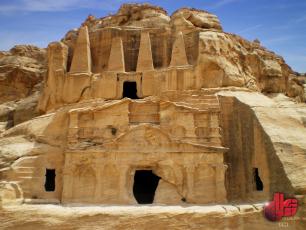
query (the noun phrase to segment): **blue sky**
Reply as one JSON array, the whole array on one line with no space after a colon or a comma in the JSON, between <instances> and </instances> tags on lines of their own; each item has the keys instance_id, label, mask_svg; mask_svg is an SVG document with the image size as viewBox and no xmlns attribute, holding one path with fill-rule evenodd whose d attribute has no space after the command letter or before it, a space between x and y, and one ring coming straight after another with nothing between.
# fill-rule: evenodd
<instances>
[{"instance_id":1,"label":"blue sky","mask_svg":"<svg viewBox=\"0 0 306 230\"><path fill-rule=\"evenodd\" d=\"M306 72L306 0L187 0L147 0L146 2L162 6L170 14L175 10L182 7L192 7L207 10L217 15L221 21L224 31L234 33L240 35L247 39L252 40L257 38L261 41L262 45L284 57L286 61L295 71ZM105 0L0 0L0 50L7 50L16 44L33 44L42 47L46 47L49 42L61 39L68 30L79 27L86 17L90 14L100 17L110 14L115 13L121 4L130 1L118 0L107 1ZM132 2L144 2L135 0Z\"/></svg>"}]
</instances>

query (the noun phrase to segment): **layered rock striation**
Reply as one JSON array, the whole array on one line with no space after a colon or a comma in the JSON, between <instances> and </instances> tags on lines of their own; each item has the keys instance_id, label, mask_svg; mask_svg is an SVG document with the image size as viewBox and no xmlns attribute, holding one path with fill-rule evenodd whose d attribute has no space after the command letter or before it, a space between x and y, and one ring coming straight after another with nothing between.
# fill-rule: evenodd
<instances>
[{"instance_id":1,"label":"layered rock striation","mask_svg":"<svg viewBox=\"0 0 306 230\"><path fill-rule=\"evenodd\" d=\"M6 52L0 52L0 133L6 129L30 119L40 114L36 109L43 81L46 74L47 65L46 50L38 48L34 46L26 45L18 45Z\"/></svg>"},{"instance_id":2,"label":"layered rock striation","mask_svg":"<svg viewBox=\"0 0 306 230\"><path fill-rule=\"evenodd\" d=\"M20 75L4 71L6 83L1 100L7 104L0 105L0 119L6 120L0 138L0 203L3 207L0 219L9 227L18 226L18 222L11 221L12 216L17 215L22 223L36 227L38 223L56 228L60 225L67 227L66 217L71 219L71 210L78 212L80 219L73 219L73 226L87 227L92 215L104 220L114 227L132 228L139 223L144 228L152 227L151 222L138 222L137 217L152 220L151 216L135 214L135 219L130 218L130 213L141 209L140 204L169 205L152 207L155 221L177 209L175 220L184 220L184 225L174 221L161 221L160 227L187 228L196 229L200 226L235 229L240 225L253 228L256 221L266 228L278 228L277 224L267 222L262 215L262 204L270 200L275 192L283 192L289 197L298 198L300 207L297 215L302 221L291 224L293 228L304 228L306 183L305 178L306 131L305 126L306 109L303 79L291 70L283 58L261 46L259 41L250 42L236 35L224 32L217 16L201 10L183 8L176 11L170 16L162 8L145 4L123 4L116 14L101 18L89 16L79 29L69 31L61 41L50 43L46 52L33 47L17 47L6 53L1 53L0 63L15 63L15 68L33 72L26 76L32 79L24 85L21 80L13 91L7 79L20 79ZM116 211L106 217L104 208L59 207L61 204L82 206L106 204L136 205L120 209L126 214L120 216ZM40 210L57 210L66 214L64 219L52 212L52 220L46 220L45 213ZM25 209L38 214L32 222L26 221L27 215L20 214ZM33 92L39 100L37 108L41 115L31 113L37 101L28 96ZM36 84L41 82L46 67L47 73L42 90ZM112 222L119 216L128 222ZM41 205L35 207L28 205L18 207L20 203ZM15 104L9 101L25 98ZM47 68L45 64L45 54L48 61Z\"/></svg>"}]
</instances>

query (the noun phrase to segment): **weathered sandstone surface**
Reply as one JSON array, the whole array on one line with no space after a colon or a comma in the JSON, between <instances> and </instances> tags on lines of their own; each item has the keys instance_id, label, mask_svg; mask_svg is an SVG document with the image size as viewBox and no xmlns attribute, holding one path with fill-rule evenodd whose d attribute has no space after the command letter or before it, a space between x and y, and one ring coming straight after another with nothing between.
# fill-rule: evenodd
<instances>
[{"instance_id":1,"label":"weathered sandstone surface","mask_svg":"<svg viewBox=\"0 0 306 230\"><path fill-rule=\"evenodd\" d=\"M259 41L250 42L236 35L224 32L218 17L205 11L185 8L177 10L170 17L162 8L144 4L124 4L116 14L102 18L89 16L79 29L69 31L61 41L50 43L46 52L30 46L22 46L0 54L0 73L3 78L0 111L0 222L4 229L87 229L91 228L120 229L276 229L283 225L291 229L306 229L306 115L304 79L292 71L282 58L261 46ZM298 199L299 205L296 219L270 223L263 216L262 205L272 199L274 192L283 192L285 196ZM47 73L44 82L43 77L47 67Z\"/></svg>"},{"instance_id":2,"label":"weathered sandstone surface","mask_svg":"<svg viewBox=\"0 0 306 230\"><path fill-rule=\"evenodd\" d=\"M46 68L46 53L44 49L40 49L36 47L32 46L15 46L9 52L0 52L0 103L18 100L26 97L30 95L35 85L42 82Z\"/></svg>"},{"instance_id":3,"label":"weathered sandstone surface","mask_svg":"<svg viewBox=\"0 0 306 230\"><path fill-rule=\"evenodd\" d=\"M0 133L6 129L30 119L38 115L37 109L36 109L40 93L40 90L42 82L46 73L47 62L46 57L46 51L30 45L17 45L7 52L0 52Z\"/></svg>"},{"instance_id":4,"label":"weathered sandstone surface","mask_svg":"<svg viewBox=\"0 0 306 230\"><path fill-rule=\"evenodd\" d=\"M232 205L192 206L144 206L94 206L89 207L48 205L33 205L11 206L6 207L4 211L0 212L0 219L3 229L39 229L43 228L52 229L61 229L65 230L72 229L134 229L138 230L147 229L190 229L194 230L201 229L280 229L282 225L289 229L303 229L301 225L300 228L298 222L293 220L283 221L278 224L270 222L263 218L262 209L262 204L255 204L251 205Z\"/></svg>"},{"instance_id":5,"label":"weathered sandstone surface","mask_svg":"<svg viewBox=\"0 0 306 230\"><path fill-rule=\"evenodd\" d=\"M250 42L236 35L224 32L217 17L207 12L185 8L178 10L170 17L161 8L135 4L137 5L123 5L116 15L109 16L99 19L90 15L79 30L69 31L61 42L51 43L48 50L49 60L53 59L52 66L49 65L49 76L46 86L45 95L42 99L39 108L43 111L68 103L77 102L84 99L101 97L109 99L116 99L120 98L116 83L112 82L111 72L137 72L138 54L148 57L152 57L151 66L142 70L145 77L141 87L143 96L152 95L158 95L163 91L181 88L186 90L191 89L234 86L239 87L245 87L251 90L266 93L283 93L300 101L305 101L303 85L292 70L285 62L283 58L261 46L258 41ZM172 70L174 66L181 66L180 71L186 78L184 82L178 78L176 84L163 80L163 75L178 75ZM78 80L71 79L77 65L82 75ZM102 93L96 85L107 84L109 89ZM87 59L87 66L80 65L83 59ZM140 44L144 43L150 46L149 50ZM71 93L71 85L78 85ZM120 64L114 65L114 60Z\"/></svg>"}]
</instances>

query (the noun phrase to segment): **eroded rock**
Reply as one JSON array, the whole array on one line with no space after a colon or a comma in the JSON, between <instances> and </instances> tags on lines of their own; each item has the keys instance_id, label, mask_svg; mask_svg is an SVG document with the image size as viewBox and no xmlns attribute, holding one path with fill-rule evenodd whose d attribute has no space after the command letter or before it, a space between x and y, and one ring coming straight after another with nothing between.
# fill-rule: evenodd
<instances>
[{"instance_id":1,"label":"eroded rock","mask_svg":"<svg viewBox=\"0 0 306 230\"><path fill-rule=\"evenodd\" d=\"M168 224L175 228L197 228L210 225L214 228L236 228L240 225L250 229L256 221L266 227L274 226L262 217L262 206L255 204L269 201L275 192L283 192L289 197L297 197L300 201L298 216L303 216L305 212L306 176L305 161L306 117L305 104L297 103L304 100L303 79L291 70L282 58L261 46L259 41L250 42L236 35L223 32L217 16L204 11L185 8L177 10L170 18L164 9L146 4L124 4L115 15L99 18L90 15L79 29L69 31L61 41L50 43L47 50L48 68L46 80L42 89L32 84L39 82L43 71L42 54L32 47L16 47L9 53L0 53L0 60L4 69L11 63L24 71L29 71L29 63L33 63L35 81L21 86L9 96L9 86L3 94L5 104L0 105L0 193L3 209L2 219L8 228L14 224L7 215L16 215L25 222L26 213L21 215L23 207L39 214L27 224L34 226L38 223L46 224L45 214L46 206L15 206L13 211L6 205L18 201L26 203L99 205L103 204L114 205L156 204L187 206L177 210L168 206L155 210L153 225L139 221L133 222L128 211L119 217L128 219L127 225L109 216L110 210L95 210L88 206L78 213L78 208L71 208L75 213L71 214L68 207L54 206L59 212L52 213L55 223L47 225L52 227L67 226L66 216L69 220L76 215L83 218L74 221L77 225L87 227L87 217L94 218L102 213L108 213L107 218L101 218L115 228L133 228L134 224L144 228L163 228ZM161 213L173 216L179 221L171 223L164 218L156 225ZM21 74L11 77L15 82L21 80ZM138 216L151 221L152 215ZM302 221L293 226L304 228ZM135 211L143 212L142 207L135 207ZM34 110L39 96L38 110ZM64 212L66 217L58 217ZM5 72L5 80L9 79Z\"/></svg>"}]
</instances>

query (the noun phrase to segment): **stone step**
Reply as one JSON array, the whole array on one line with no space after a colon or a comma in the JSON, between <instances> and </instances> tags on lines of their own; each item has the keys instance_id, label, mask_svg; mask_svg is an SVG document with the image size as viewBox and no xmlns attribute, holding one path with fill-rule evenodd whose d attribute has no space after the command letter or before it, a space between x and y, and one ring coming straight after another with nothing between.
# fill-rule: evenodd
<instances>
[{"instance_id":1,"label":"stone step","mask_svg":"<svg viewBox=\"0 0 306 230\"><path fill-rule=\"evenodd\" d=\"M16 160L12 166L14 168L19 167L17 168L22 167L33 167L35 163L36 159L37 161L38 156L35 156L31 157L24 157L17 160Z\"/></svg>"},{"instance_id":2,"label":"stone step","mask_svg":"<svg viewBox=\"0 0 306 230\"><path fill-rule=\"evenodd\" d=\"M28 177L33 175L33 172L15 172L15 174L18 178L23 177Z\"/></svg>"},{"instance_id":3,"label":"stone step","mask_svg":"<svg viewBox=\"0 0 306 230\"><path fill-rule=\"evenodd\" d=\"M214 109L212 110L218 109L219 111L220 107L219 104L215 104L201 103L194 103L180 102L176 102L177 105L181 105L185 106L190 107L200 108L204 110L207 109L205 110L209 109L207 110Z\"/></svg>"},{"instance_id":4,"label":"stone step","mask_svg":"<svg viewBox=\"0 0 306 230\"><path fill-rule=\"evenodd\" d=\"M32 193L32 188L30 187L21 187L21 190L23 194L28 194L28 195Z\"/></svg>"},{"instance_id":5,"label":"stone step","mask_svg":"<svg viewBox=\"0 0 306 230\"><path fill-rule=\"evenodd\" d=\"M207 99L218 100L218 97L214 95L192 95L189 97L194 98Z\"/></svg>"},{"instance_id":6,"label":"stone step","mask_svg":"<svg viewBox=\"0 0 306 230\"><path fill-rule=\"evenodd\" d=\"M30 180L39 178L40 177L26 176L20 176L17 178L24 180Z\"/></svg>"},{"instance_id":7,"label":"stone step","mask_svg":"<svg viewBox=\"0 0 306 230\"><path fill-rule=\"evenodd\" d=\"M181 102L183 102L196 104L199 103L204 103L212 105L216 105L219 106L219 102L217 101L199 100L201 99L195 99L191 100L185 100Z\"/></svg>"},{"instance_id":8,"label":"stone step","mask_svg":"<svg viewBox=\"0 0 306 230\"><path fill-rule=\"evenodd\" d=\"M24 179L20 177L19 177L17 181L18 184L22 186L25 186L26 184L26 186L30 184L32 179L31 180L29 179Z\"/></svg>"},{"instance_id":9,"label":"stone step","mask_svg":"<svg viewBox=\"0 0 306 230\"><path fill-rule=\"evenodd\" d=\"M33 170L27 169L23 169L25 170L14 170L15 174L24 174L28 173L29 174L33 174L34 172L34 168Z\"/></svg>"},{"instance_id":10,"label":"stone step","mask_svg":"<svg viewBox=\"0 0 306 230\"><path fill-rule=\"evenodd\" d=\"M14 167L14 170L20 172L26 172L31 171L31 173L34 169L35 171L35 167L25 166L17 166L19 167Z\"/></svg>"},{"instance_id":11,"label":"stone step","mask_svg":"<svg viewBox=\"0 0 306 230\"><path fill-rule=\"evenodd\" d=\"M60 204L60 201L57 199L26 199L25 198L24 203L29 204Z\"/></svg>"},{"instance_id":12,"label":"stone step","mask_svg":"<svg viewBox=\"0 0 306 230\"><path fill-rule=\"evenodd\" d=\"M29 189L31 186L32 182L30 181L25 181L27 182L23 181L18 181L19 186L23 189Z\"/></svg>"},{"instance_id":13,"label":"stone step","mask_svg":"<svg viewBox=\"0 0 306 230\"><path fill-rule=\"evenodd\" d=\"M184 103L189 104L194 106L198 105L202 105L208 107L208 108L213 107L218 107L218 108L220 107L219 103L211 103L204 101L199 101L191 102L185 101L180 103ZM181 102L176 102L179 103Z\"/></svg>"},{"instance_id":14,"label":"stone step","mask_svg":"<svg viewBox=\"0 0 306 230\"><path fill-rule=\"evenodd\" d=\"M23 162L19 164L18 163L18 167L33 167L35 165L35 161L34 160L32 161Z\"/></svg>"},{"instance_id":15,"label":"stone step","mask_svg":"<svg viewBox=\"0 0 306 230\"><path fill-rule=\"evenodd\" d=\"M190 103L197 102L203 102L215 104L219 104L219 102L216 98L212 99L195 98L194 98L179 98L181 99L176 99L173 101L181 102L179 101L186 102L192 102Z\"/></svg>"},{"instance_id":16,"label":"stone step","mask_svg":"<svg viewBox=\"0 0 306 230\"><path fill-rule=\"evenodd\" d=\"M202 102L198 103L193 104L195 105L206 106L206 107L211 108L219 108L220 107L219 104L214 104Z\"/></svg>"}]
</instances>

